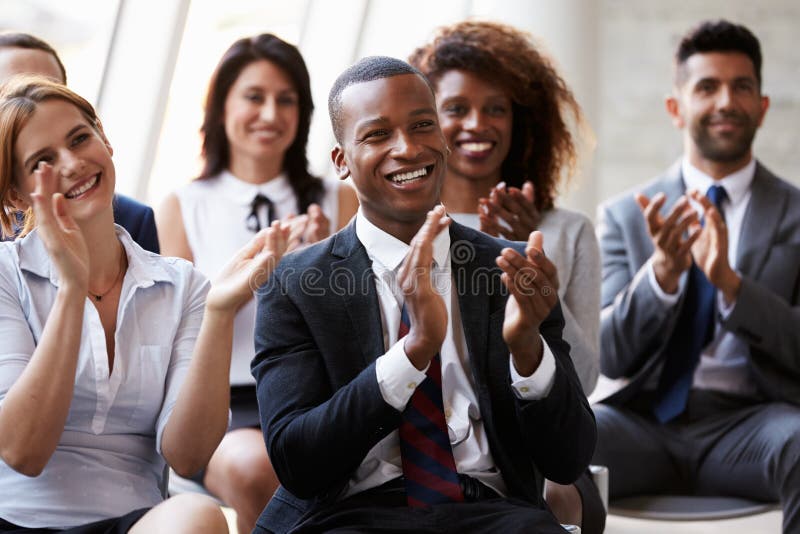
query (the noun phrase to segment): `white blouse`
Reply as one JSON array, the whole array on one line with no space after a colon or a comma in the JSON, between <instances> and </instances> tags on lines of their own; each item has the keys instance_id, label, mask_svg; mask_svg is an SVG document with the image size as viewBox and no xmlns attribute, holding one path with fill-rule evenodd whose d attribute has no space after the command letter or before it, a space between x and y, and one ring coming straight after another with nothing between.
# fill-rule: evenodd
<instances>
[{"instance_id":1,"label":"white blouse","mask_svg":"<svg viewBox=\"0 0 800 534\"><path fill-rule=\"evenodd\" d=\"M291 214L297 214L296 198L286 175L282 174L262 184L254 184L241 180L226 170L218 175L204 180L195 180L176 191L186 234L196 268L213 280L234 254L252 238L255 233L246 227L246 220L251 211L251 203L257 194L262 194L272 201L277 219L284 219ZM235 319L230 379L232 385L256 384L250 372L250 365L255 353L253 337L255 326L256 300L251 298L239 311ZM325 193L320 205L324 214L329 220L333 232L338 220L338 181L324 181Z\"/></svg>"},{"instance_id":2,"label":"white blouse","mask_svg":"<svg viewBox=\"0 0 800 534\"><path fill-rule=\"evenodd\" d=\"M141 249L119 225L116 231L128 257L129 267L123 279L115 337L114 369L110 374L104 332L96 307L86 299L72 402L58 446L40 476L31 478L16 472L0 460L0 517L21 526L65 528L125 514L135 509L153 506L161 502L165 461L160 454L161 437L187 371L201 323L209 282L188 262L175 258L165 258ZM0 410L7 392L24 371L41 336L56 296L59 280L41 240L35 231L15 242L0 243Z\"/></svg>"}]
</instances>

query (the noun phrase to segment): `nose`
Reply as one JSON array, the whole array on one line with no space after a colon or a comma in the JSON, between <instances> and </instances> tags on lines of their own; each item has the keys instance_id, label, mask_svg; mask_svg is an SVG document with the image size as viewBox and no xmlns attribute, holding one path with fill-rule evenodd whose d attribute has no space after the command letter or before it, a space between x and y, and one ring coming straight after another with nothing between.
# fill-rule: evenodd
<instances>
[{"instance_id":1,"label":"nose","mask_svg":"<svg viewBox=\"0 0 800 534\"><path fill-rule=\"evenodd\" d=\"M59 168L58 173L61 177L69 179L75 178L80 172L83 167L83 161L69 150L65 150L63 153L59 155Z\"/></svg>"},{"instance_id":2,"label":"nose","mask_svg":"<svg viewBox=\"0 0 800 534\"><path fill-rule=\"evenodd\" d=\"M476 109L472 109L464 118L463 123L464 129L474 131L481 131L484 127L483 115L481 114L480 110Z\"/></svg>"},{"instance_id":3,"label":"nose","mask_svg":"<svg viewBox=\"0 0 800 534\"><path fill-rule=\"evenodd\" d=\"M716 103L717 109L728 109L732 107L734 102L733 88L732 88L727 85L722 85L719 90L717 96Z\"/></svg>"},{"instance_id":4,"label":"nose","mask_svg":"<svg viewBox=\"0 0 800 534\"><path fill-rule=\"evenodd\" d=\"M260 110L260 118L266 122L270 122L274 120L276 116L277 104L274 97L271 96L266 98Z\"/></svg>"},{"instance_id":5,"label":"nose","mask_svg":"<svg viewBox=\"0 0 800 534\"><path fill-rule=\"evenodd\" d=\"M422 147L416 141L410 133L406 132L401 132L397 136L392 151L392 156L399 159L410 160L416 160L422 153Z\"/></svg>"}]
</instances>

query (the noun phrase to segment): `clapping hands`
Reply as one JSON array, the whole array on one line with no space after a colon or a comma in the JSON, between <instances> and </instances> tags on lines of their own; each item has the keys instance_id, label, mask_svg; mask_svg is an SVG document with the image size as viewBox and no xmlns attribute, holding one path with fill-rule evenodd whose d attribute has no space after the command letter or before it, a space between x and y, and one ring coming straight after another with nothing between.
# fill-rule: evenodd
<instances>
[{"instance_id":1,"label":"clapping hands","mask_svg":"<svg viewBox=\"0 0 800 534\"><path fill-rule=\"evenodd\" d=\"M550 313L557 301L559 284L556 267L544 254L542 232L534 231L529 234L524 256L511 248L503 249L495 262L503 271L501 278L510 293L506 306L503 328L503 337L512 355L516 369L523 376L530 376L537 368L541 359L543 349L539 335L539 326Z\"/></svg>"},{"instance_id":2,"label":"clapping hands","mask_svg":"<svg viewBox=\"0 0 800 534\"><path fill-rule=\"evenodd\" d=\"M89 273L89 257L87 244L80 228L68 212L67 201L62 193L57 192L57 179L51 165L41 162L34 172L35 190L30 196L39 234L59 274L61 287L73 287L81 294L85 296L88 287Z\"/></svg>"},{"instance_id":3,"label":"clapping hands","mask_svg":"<svg viewBox=\"0 0 800 534\"><path fill-rule=\"evenodd\" d=\"M207 297L206 305L208 309L234 313L252 297L254 291L265 283L287 249L291 225L274 220L271 226L260 231L228 262L214 281Z\"/></svg>"},{"instance_id":4,"label":"clapping hands","mask_svg":"<svg viewBox=\"0 0 800 534\"><path fill-rule=\"evenodd\" d=\"M531 231L536 230L541 220L541 214L536 207L534 185L528 180L521 189L514 187L507 188L504 182L498 183L491 191L489 197L479 199L479 211L480 230L493 236L518 241L526 241ZM503 221L505 225L499 222Z\"/></svg>"}]
</instances>

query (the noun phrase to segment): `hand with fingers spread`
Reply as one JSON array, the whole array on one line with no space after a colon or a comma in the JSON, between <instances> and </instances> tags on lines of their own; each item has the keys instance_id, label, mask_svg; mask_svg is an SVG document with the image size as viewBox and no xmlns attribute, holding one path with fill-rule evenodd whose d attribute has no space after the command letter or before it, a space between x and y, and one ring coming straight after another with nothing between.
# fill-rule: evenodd
<instances>
[{"instance_id":1,"label":"hand with fingers spread","mask_svg":"<svg viewBox=\"0 0 800 534\"><path fill-rule=\"evenodd\" d=\"M50 164L40 163L34 174L36 186L31 198L37 223L37 231L58 271L60 279L60 287L71 287L84 297L88 289L89 269L89 257L88 248L82 232L73 218L69 215L64 195L57 192L57 179Z\"/></svg>"},{"instance_id":2,"label":"hand with fingers spread","mask_svg":"<svg viewBox=\"0 0 800 534\"><path fill-rule=\"evenodd\" d=\"M741 281L739 275L731 268L728 257L728 231L722 216L709 198L696 190L689 191L690 197L702 206L705 226L701 227L699 223L693 224L693 230L700 234L691 247L691 253L697 266L702 270L710 282L722 292L726 301L730 303L737 297Z\"/></svg>"},{"instance_id":3,"label":"hand with fingers spread","mask_svg":"<svg viewBox=\"0 0 800 534\"><path fill-rule=\"evenodd\" d=\"M271 226L260 231L227 263L213 283L206 300L206 309L234 313L252 297L254 290L265 283L287 249L290 225L273 220Z\"/></svg>"},{"instance_id":4,"label":"hand with fingers spread","mask_svg":"<svg viewBox=\"0 0 800 534\"><path fill-rule=\"evenodd\" d=\"M666 218L662 217L659 211L664 204L666 197L663 193L659 193L649 200L645 195L637 194L635 198L644 216L654 247L652 258L652 263L656 278L661 288L667 293L675 293L678 289L681 274L690 268L692 262L691 247L700 235L697 212L692 208L686 196L682 196L673 206Z\"/></svg>"},{"instance_id":5,"label":"hand with fingers spread","mask_svg":"<svg viewBox=\"0 0 800 534\"><path fill-rule=\"evenodd\" d=\"M309 244L320 241L330 235L330 222L323 212L321 208L318 204L314 203L308 207L307 214L308 221L303 236L304 243Z\"/></svg>"},{"instance_id":6,"label":"hand with fingers spread","mask_svg":"<svg viewBox=\"0 0 800 534\"><path fill-rule=\"evenodd\" d=\"M492 190L488 199L483 198L479 200L479 218L481 225L481 230L491 235L503 237L510 240L521 241L526 241L531 231L536 230L541 220L541 214L535 205L535 195L534 186L530 181L526 181L521 189L514 187L507 188L504 182L500 182ZM505 222L505 226L500 224L501 220Z\"/></svg>"},{"instance_id":7,"label":"hand with fingers spread","mask_svg":"<svg viewBox=\"0 0 800 534\"><path fill-rule=\"evenodd\" d=\"M504 248L495 263L503 270L502 280L510 293L506 306L503 328L503 337L512 355L516 369L523 376L530 376L538 367L541 360L543 350L539 333L539 326L550 313L557 301L558 279L556 267L543 253L543 237L541 232L535 231L529 235L524 257L512 248Z\"/></svg>"},{"instance_id":8,"label":"hand with fingers spread","mask_svg":"<svg viewBox=\"0 0 800 534\"><path fill-rule=\"evenodd\" d=\"M405 338L404 349L409 359L416 368L423 370L439 350L445 338L448 320L446 307L443 299L437 290L432 279L433 243L436 237L450 225L451 219L446 216L444 207L440 205L429 211L423 225L411 241L409 252L400 268L397 279L398 284L404 295L406 308L410 323L410 330Z\"/></svg>"}]
</instances>

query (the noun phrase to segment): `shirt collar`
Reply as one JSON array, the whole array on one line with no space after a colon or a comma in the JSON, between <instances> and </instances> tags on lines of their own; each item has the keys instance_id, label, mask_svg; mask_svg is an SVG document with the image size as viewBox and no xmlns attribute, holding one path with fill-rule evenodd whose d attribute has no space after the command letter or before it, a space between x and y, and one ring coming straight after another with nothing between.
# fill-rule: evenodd
<instances>
[{"instance_id":1,"label":"shirt collar","mask_svg":"<svg viewBox=\"0 0 800 534\"><path fill-rule=\"evenodd\" d=\"M715 180L695 167L684 157L682 161L681 167L684 183L687 189L696 189L705 194L711 185L720 185L724 187L729 199L731 205L736 205L745 197L753 180L756 168L756 162L755 158L751 158L750 162L742 168L735 172L726 176L719 180Z\"/></svg>"},{"instance_id":2,"label":"shirt collar","mask_svg":"<svg viewBox=\"0 0 800 534\"><path fill-rule=\"evenodd\" d=\"M258 184L247 182L235 176L226 169L220 173L219 178L224 187L222 188L225 194L235 202L241 205L250 205L257 194L261 194L267 197L275 204L281 204L292 201L293 191L288 179L287 175L283 172L266 182Z\"/></svg>"},{"instance_id":3,"label":"shirt collar","mask_svg":"<svg viewBox=\"0 0 800 534\"><path fill-rule=\"evenodd\" d=\"M370 258L388 270L396 271L408 253L410 246L371 223L359 208L356 218L356 235L364 246ZM433 254L434 260L439 268L447 267L450 245L450 231L444 230L433 241Z\"/></svg>"},{"instance_id":4,"label":"shirt collar","mask_svg":"<svg viewBox=\"0 0 800 534\"><path fill-rule=\"evenodd\" d=\"M115 225L116 234L122 244L128 258L128 270L126 274L130 274L138 286L148 286L160 282L173 282L163 266L161 257L153 253L146 251L136 244L125 229L119 225ZM50 280L53 285L58 286L59 277L57 270L53 268L51 260L42 240L38 236L38 229L34 229L23 238L15 241L20 269Z\"/></svg>"}]
</instances>

